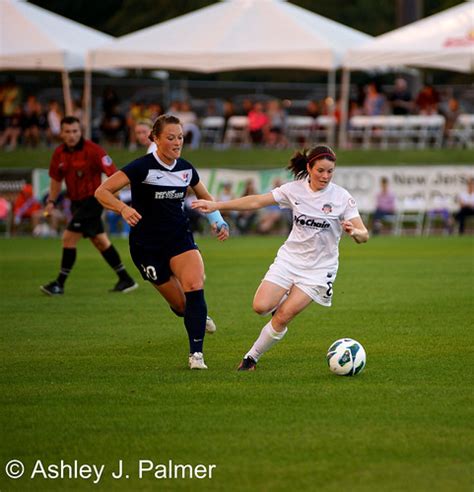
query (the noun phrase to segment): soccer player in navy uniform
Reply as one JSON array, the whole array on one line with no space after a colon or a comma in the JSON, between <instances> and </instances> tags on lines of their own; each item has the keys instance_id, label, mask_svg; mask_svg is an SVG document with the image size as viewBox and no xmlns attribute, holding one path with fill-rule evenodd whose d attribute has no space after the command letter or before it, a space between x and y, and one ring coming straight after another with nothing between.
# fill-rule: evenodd
<instances>
[{"instance_id":1,"label":"soccer player in navy uniform","mask_svg":"<svg viewBox=\"0 0 474 492\"><path fill-rule=\"evenodd\" d=\"M104 231L104 227L101 217L103 209L94 196L95 189L100 185L103 173L109 176L117 170L112 160L100 146L82 137L80 122L76 117L68 116L61 120L61 137L64 143L57 147L53 154L49 171L50 179L50 188L45 211L45 215L51 213L61 192L62 180L66 183L67 194L71 201L71 209L73 216L64 232L62 240L63 248L60 271L56 280L40 287L41 291L50 296L56 296L64 294L64 286L76 260L76 246L81 237L89 238L95 247L118 276L118 280L112 291L126 293L138 287L137 283L130 277L122 263L119 254Z\"/></svg>"},{"instance_id":2,"label":"soccer player in navy uniform","mask_svg":"<svg viewBox=\"0 0 474 492\"><path fill-rule=\"evenodd\" d=\"M178 118L171 115L162 115L155 121L150 138L157 144L157 150L132 162L102 183L94 194L103 206L120 214L132 227L129 238L131 257L145 280L149 281L168 303L175 314L184 318L184 324L188 334L190 348L188 362L190 369L207 369L203 356L203 342L207 326L208 333L215 330L212 320L207 316L207 308L204 296L204 263L189 227L189 221L182 207L188 187L192 188L197 198L213 200L196 171L190 163L180 157L183 144L183 129ZM226 240L230 231L219 212L206 216L217 233L218 240ZM130 183L133 201L131 207L119 200L114 194Z\"/></svg>"}]
</instances>

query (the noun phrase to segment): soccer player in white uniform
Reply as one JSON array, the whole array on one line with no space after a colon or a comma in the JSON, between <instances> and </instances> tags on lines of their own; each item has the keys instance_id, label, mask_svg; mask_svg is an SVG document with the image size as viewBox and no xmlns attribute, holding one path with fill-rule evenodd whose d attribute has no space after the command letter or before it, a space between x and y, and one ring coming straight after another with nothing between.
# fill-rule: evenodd
<instances>
[{"instance_id":1,"label":"soccer player in white uniform","mask_svg":"<svg viewBox=\"0 0 474 492\"><path fill-rule=\"evenodd\" d=\"M313 301L324 306L330 306L338 267L338 245L343 231L350 235L357 244L368 241L368 232L359 214L356 203L347 190L331 182L336 164L336 155L330 147L321 145L295 154L291 159L289 168L295 177L294 181L285 184L265 194L248 196L224 202L213 202L205 200L196 200L192 207L207 213L217 210L253 210L277 204L282 208L292 209L293 225L288 238L281 247L257 291L253 301L253 309L262 316L273 312L272 318L263 328L259 336L240 364L238 370L254 370L261 355L285 336L289 322Z\"/></svg>"}]
</instances>

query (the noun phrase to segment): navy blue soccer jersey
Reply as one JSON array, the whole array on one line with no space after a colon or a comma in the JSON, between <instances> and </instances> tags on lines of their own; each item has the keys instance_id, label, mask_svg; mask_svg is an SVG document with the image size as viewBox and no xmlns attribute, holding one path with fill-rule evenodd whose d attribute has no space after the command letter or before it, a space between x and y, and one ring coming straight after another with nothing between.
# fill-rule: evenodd
<instances>
[{"instance_id":1,"label":"navy blue soccer jersey","mask_svg":"<svg viewBox=\"0 0 474 492\"><path fill-rule=\"evenodd\" d=\"M135 227L131 228L130 239L141 242L157 241L170 239L188 230L189 224L187 217L183 209L183 204L188 185L193 187L199 183L199 176L196 170L188 161L178 158L173 166L167 166L160 163L153 152L135 160L120 170L128 176L131 184L132 206L141 214L142 218Z\"/></svg>"}]
</instances>

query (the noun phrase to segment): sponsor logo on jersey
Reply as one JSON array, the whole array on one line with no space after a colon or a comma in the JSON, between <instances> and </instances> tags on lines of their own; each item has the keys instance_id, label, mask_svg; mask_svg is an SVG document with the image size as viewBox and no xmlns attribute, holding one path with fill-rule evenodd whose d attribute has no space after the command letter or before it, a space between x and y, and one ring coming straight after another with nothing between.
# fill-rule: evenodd
<instances>
[{"instance_id":1,"label":"sponsor logo on jersey","mask_svg":"<svg viewBox=\"0 0 474 492\"><path fill-rule=\"evenodd\" d=\"M327 203L323 205L322 210L325 214L328 214L332 212L333 206L331 203Z\"/></svg>"},{"instance_id":2,"label":"sponsor logo on jersey","mask_svg":"<svg viewBox=\"0 0 474 492\"><path fill-rule=\"evenodd\" d=\"M353 208L356 207L356 202L352 197L350 198L349 198L348 202L349 206Z\"/></svg>"},{"instance_id":3,"label":"sponsor logo on jersey","mask_svg":"<svg viewBox=\"0 0 474 492\"><path fill-rule=\"evenodd\" d=\"M102 161L103 165L107 167L112 165L113 163L112 158L108 155L106 155L102 157Z\"/></svg>"},{"instance_id":4,"label":"sponsor logo on jersey","mask_svg":"<svg viewBox=\"0 0 474 492\"><path fill-rule=\"evenodd\" d=\"M297 225L313 229L317 229L321 230L330 228L330 223L323 219L316 219L303 214L298 216L296 214L294 217L294 223Z\"/></svg>"},{"instance_id":5,"label":"sponsor logo on jersey","mask_svg":"<svg viewBox=\"0 0 474 492\"><path fill-rule=\"evenodd\" d=\"M169 190L167 191L159 191L155 192L155 199L183 199L185 195L184 191Z\"/></svg>"}]
</instances>

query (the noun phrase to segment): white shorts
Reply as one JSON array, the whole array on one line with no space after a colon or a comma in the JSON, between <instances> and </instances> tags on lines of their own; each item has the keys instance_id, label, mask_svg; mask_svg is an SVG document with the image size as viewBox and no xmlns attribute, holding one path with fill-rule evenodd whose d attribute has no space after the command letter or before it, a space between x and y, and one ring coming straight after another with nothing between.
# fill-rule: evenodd
<instances>
[{"instance_id":1,"label":"white shorts","mask_svg":"<svg viewBox=\"0 0 474 492\"><path fill-rule=\"evenodd\" d=\"M309 273L306 271L300 271L284 263L280 259L276 258L274 262L270 267L263 280L268 281L288 290L295 285L306 294L315 302L326 307L330 307L332 302L333 286L336 276L336 272L324 270Z\"/></svg>"}]
</instances>

